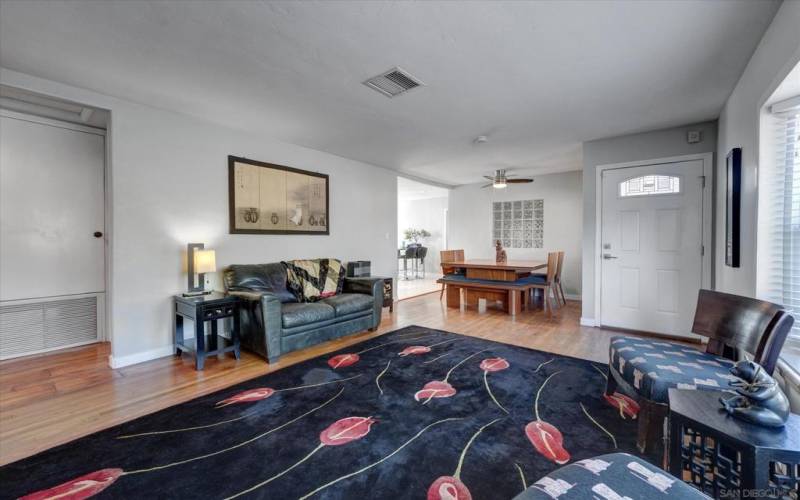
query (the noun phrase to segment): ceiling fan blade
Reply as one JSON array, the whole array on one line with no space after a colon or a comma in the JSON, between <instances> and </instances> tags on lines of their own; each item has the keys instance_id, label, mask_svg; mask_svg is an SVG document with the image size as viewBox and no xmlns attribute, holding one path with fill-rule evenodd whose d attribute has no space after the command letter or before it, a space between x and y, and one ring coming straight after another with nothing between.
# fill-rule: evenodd
<instances>
[{"instance_id":1,"label":"ceiling fan blade","mask_svg":"<svg viewBox=\"0 0 800 500\"><path fill-rule=\"evenodd\" d=\"M482 188L492 187L494 183L490 183L482 186L480 187Z\"/></svg>"},{"instance_id":2,"label":"ceiling fan blade","mask_svg":"<svg viewBox=\"0 0 800 500\"><path fill-rule=\"evenodd\" d=\"M507 179L506 182L509 183L529 183L534 181L534 179L526 178L523 178L519 179Z\"/></svg>"},{"instance_id":3,"label":"ceiling fan blade","mask_svg":"<svg viewBox=\"0 0 800 500\"><path fill-rule=\"evenodd\" d=\"M493 181L494 179L494 177L490 176L484 176L482 177L488 180Z\"/></svg>"}]
</instances>

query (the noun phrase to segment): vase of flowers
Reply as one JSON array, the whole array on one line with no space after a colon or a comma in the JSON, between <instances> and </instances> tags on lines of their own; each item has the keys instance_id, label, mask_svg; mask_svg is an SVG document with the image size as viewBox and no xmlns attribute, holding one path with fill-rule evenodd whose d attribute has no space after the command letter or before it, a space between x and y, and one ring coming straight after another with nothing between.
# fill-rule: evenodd
<instances>
[{"instance_id":1,"label":"vase of flowers","mask_svg":"<svg viewBox=\"0 0 800 500\"><path fill-rule=\"evenodd\" d=\"M431 235L427 230L423 229L408 228L404 232L404 237L406 241L413 241L414 245L419 245L420 241L431 236Z\"/></svg>"}]
</instances>

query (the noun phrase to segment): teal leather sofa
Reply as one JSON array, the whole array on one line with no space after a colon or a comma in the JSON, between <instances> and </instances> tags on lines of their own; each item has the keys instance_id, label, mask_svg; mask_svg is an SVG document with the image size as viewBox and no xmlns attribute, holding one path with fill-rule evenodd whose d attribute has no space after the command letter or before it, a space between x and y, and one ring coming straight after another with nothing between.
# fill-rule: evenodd
<instances>
[{"instance_id":1,"label":"teal leather sofa","mask_svg":"<svg viewBox=\"0 0 800 500\"><path fill-rule=\"evenodd\" d=\"M267 359L271 363L277 361L283 354L318 344L330 340L366 330L374 331L380 325L383 299L383 280L378 278L345 278L342 293L314 302L300 302L287 288L287 276L285 267L280 263L247 265L232 265L224 271L225 286L228 292L241 298L244 303L240 310L240 338L242 347Z\"/></svg>"}]
</instances>

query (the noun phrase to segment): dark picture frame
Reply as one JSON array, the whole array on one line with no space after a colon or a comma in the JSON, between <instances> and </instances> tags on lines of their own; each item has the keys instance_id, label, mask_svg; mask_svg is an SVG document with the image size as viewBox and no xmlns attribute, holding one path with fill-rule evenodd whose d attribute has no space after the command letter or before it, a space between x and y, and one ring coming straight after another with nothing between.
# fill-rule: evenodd
<instances>
[{"instance_id":1,"label":"dark picture frame","mask_svg":"<svg viewBox=\"0 0 800 500\"><path fill-rule=\"evenodd\" d=\"M736 268L740 267L740 230L741 208L741 170L742 148L733 148L726 157L726 213L725 226L726 230L725 235L725 265Z\"/></svg>"},{"instance_id":2,"label":"dark picture frame","mask_svg":"<svg viewBox=\"0 0 800 500\"><path fill-rule=\"evenodd\" d=\"M275 234L330 235L330 216L329 175L230 155L228 159L229 203L229 234Z\"/></svg>"}]
</instances>

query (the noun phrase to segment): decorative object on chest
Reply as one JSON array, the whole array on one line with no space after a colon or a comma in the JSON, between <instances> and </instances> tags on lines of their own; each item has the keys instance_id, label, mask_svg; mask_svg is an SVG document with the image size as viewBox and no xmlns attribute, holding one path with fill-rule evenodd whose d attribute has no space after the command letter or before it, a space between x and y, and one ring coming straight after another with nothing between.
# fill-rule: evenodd
<instances>
[{"instance_id":1,"label":"decorative object on chest","mask_svg":"<svg viewBox=\"0 0 800 500\"><path fill-rule=\"evenodd\" d=\"M788 399L778 386L777 381L764 371L761 366L751 361L744 360L737 363L730 371L738 380L728 382L730 386L735 387L737 395L730 397L723 397L719 399L727 413L741 420L765 427L782 427L790 415L790 407Z\"/></svg>"}]
</instances>

